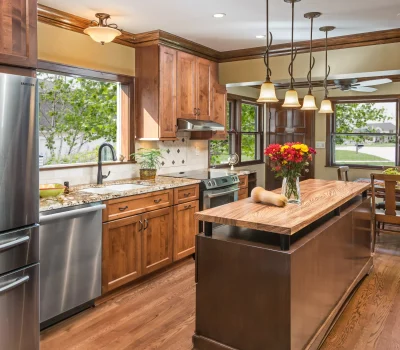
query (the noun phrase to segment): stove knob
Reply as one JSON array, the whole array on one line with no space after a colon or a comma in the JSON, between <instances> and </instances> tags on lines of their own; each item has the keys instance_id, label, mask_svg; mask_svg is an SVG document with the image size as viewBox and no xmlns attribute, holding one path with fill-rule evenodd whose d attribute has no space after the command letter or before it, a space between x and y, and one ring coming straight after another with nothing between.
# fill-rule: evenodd
<instances>
[{"instance_id":1,"label":"stove knob","mask_svg":"<svg viewBox=\"0 0 400 350\"><path fill-rule=\"evenodd\" d=\"M208 181L208 186L212 187L212 182L210 181Z\"/></svg>"},{"instance_id":2,"label":"stove knob","mask_svg":"<svg viewBox=\"0 0 400 350\"><path fill-rule=\"evenodd\" d=\"M216 186L217 186L216 180L213 180L213 185Z\"/></svg>"}]
</instances>

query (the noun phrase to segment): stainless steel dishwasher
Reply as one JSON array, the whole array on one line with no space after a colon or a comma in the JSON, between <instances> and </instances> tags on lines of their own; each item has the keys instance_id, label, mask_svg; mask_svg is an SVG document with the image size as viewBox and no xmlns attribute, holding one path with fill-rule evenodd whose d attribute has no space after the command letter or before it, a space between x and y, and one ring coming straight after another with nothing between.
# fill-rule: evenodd
<instances>
[{"instance_id":1,"label":"stainless steel dishwasher","mask_svg":"<svg viewBox=\"0 0 400 350\"><path fill-rule=\"evenodd\" d=\"M94 305L94 299L101 294L102 231L102 210L106 206L98 202L43 212L40 216L39 241L40 253L40 316L41 330L84 309Z\"/></svg>"}]
</instances>

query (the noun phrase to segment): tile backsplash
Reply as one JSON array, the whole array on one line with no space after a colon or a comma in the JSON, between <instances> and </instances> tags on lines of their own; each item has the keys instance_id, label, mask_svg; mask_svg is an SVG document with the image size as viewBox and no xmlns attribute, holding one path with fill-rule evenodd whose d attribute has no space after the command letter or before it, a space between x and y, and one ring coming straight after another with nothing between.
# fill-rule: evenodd
<instances>
[{"instance_id":1,"label":"tile backsplash","mask_svg":"<svg viewBox=\"0 0 400 350\"><path fill-rule=\"evenodd\" d=\"M203 169L208 167L208 141L193 141L189 139L190 135L187 133L182 133L176 141L144 141L136 142L136 151L140 148L159 148L164 150L164 157L162 165L158 172L160 175L173 172L185 171L199 169ZM69 181L70 185L96 183L97 179L97 165L90 167L68 168L64 169L60 168L52 170L40 170L40 183L64 183L64 181ZM110 170L110 176L104 181L109 181L139 177L139 172L140 166L137 164L122 163L117 165L103 165L103 174L107 174Z\"/></svg>"}]
</instances>

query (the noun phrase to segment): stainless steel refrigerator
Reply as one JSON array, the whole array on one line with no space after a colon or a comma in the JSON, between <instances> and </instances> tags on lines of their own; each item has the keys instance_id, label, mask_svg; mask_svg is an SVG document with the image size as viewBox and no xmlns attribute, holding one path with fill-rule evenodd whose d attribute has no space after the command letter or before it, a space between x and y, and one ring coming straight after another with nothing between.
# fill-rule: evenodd
<instances>
[{"instance_id":1,"label":"stainless steel refrigerator","mask_svg":"<svg viewBox=\"0 0 400 350\"><path fill-rule=\"evenodd\" d=\"M17 350L34 350L39 349L39 232L38 228L39 212L38 125L37 108L37 81L33 78L4 74L0 74L0 349Z\"/></svg>"}]
</instances>

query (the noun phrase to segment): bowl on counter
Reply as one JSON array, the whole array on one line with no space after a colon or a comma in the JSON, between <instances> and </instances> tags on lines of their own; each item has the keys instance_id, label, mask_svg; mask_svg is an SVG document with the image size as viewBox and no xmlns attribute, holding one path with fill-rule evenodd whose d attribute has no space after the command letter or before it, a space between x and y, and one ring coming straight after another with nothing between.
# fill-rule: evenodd
<instances>
[{"instance_id":1,"label":"bowl on counter","mask_svg":"<svg viewBox=\"0 0 400 350\"><path fill-rule=\"evenodd\" d=\"M65 186L61 184L42 184L44 185L40 185L39 190L40 196L41 198L56 197L64 192L64 190Z\"/></svg>"}]
</instances>

